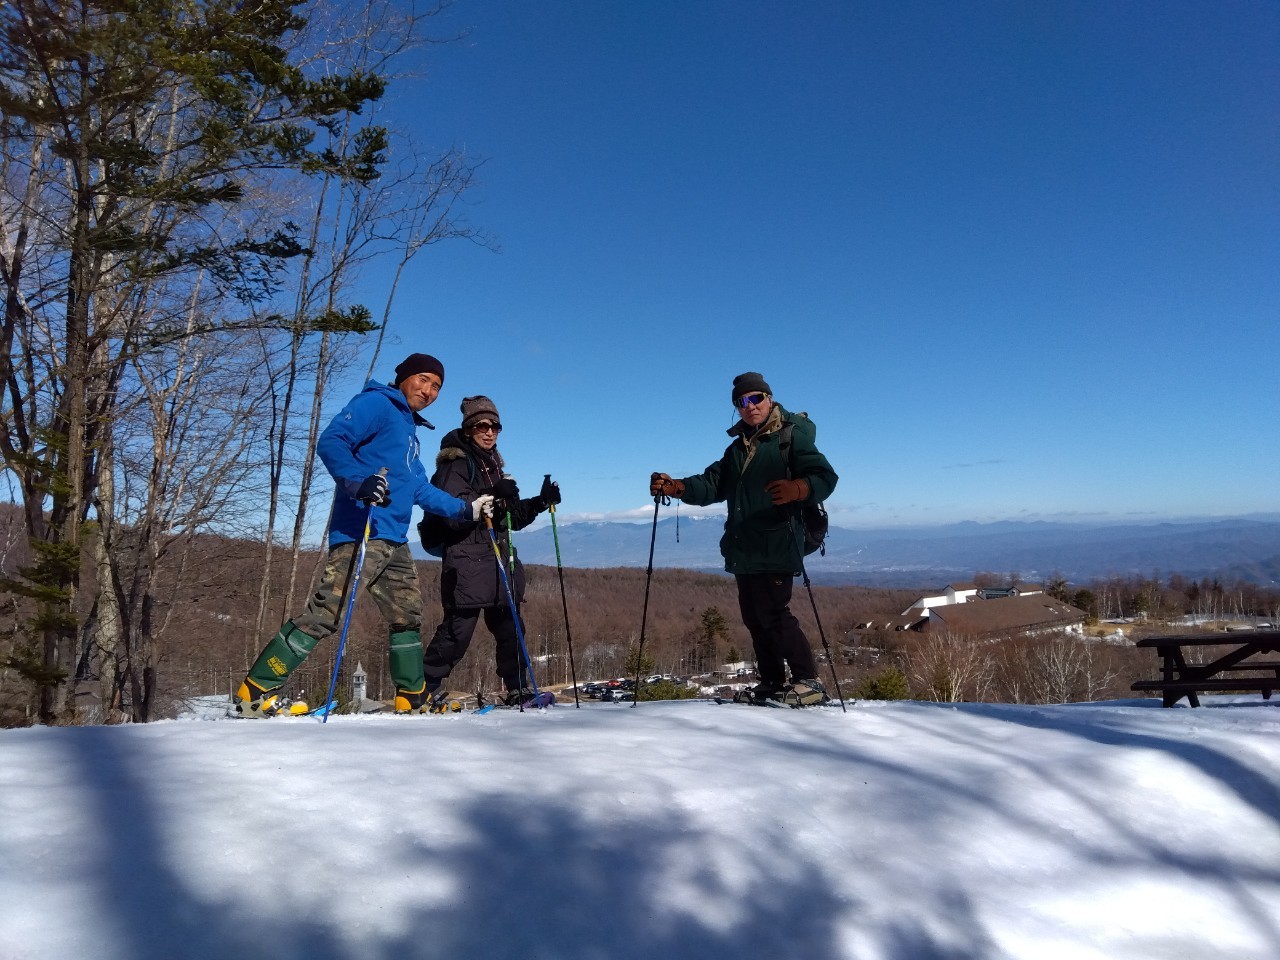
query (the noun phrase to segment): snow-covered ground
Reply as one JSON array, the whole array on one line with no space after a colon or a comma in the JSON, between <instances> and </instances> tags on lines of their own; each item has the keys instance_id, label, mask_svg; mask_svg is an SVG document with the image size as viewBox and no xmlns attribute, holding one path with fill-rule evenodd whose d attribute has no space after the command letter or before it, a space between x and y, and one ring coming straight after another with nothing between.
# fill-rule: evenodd
<instances>
[{"instance_id":1,"label":"snow-covered ground","mask_svg":"<svg viewBox=\"0 0 1280 960\"><path fill-rule=\"evenodd\" d=\"M4 960L272 960L534 958L561 960L737 958L1249 960L1280 957L1280 701L1207 697L1205 708L1161 710L1156 700L1052 707L863 702L841 709L777 710L699 701L555 707L540 714L303 718L0 731L0 957Z\"/></svg>"}]
</instances>

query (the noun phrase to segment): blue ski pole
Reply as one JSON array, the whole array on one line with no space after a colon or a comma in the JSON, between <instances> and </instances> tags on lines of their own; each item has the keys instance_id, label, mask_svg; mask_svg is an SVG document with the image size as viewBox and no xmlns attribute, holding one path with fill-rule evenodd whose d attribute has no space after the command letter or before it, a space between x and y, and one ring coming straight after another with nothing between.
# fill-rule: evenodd
<instances>
[{"instance_id":1,"label":"blue ski pole","mask_svg":"<svg viewBox=\"0 0 1280 960\"><path fill-rule=\"evenodd\" d=\"M374 505L371 501L367 507L366 517L362 539L355 557L351 574L348 579L346 603L336 660L324 706L324 713L321 723L326 724L331 711L330 706L333 702L334 694L356 597L358 585L370 534L372 513ZM378 474L385 477L388 471L384 466Z\"/></svg>"},{"instance_id":2,"label":"blue ski pole","mask_svg":"<svg viewBox=\"0 0 1280 960\"><path fill-rule=\"evenodd\" d=\"M533 675L532 663L529 657L513 592L495 535L491 516L485 516L485 523L494 552L498 568L512 614L518 642L523 661L521 666L522 678L527 665L529 680L533 690L535 703L540 706L541 695ZM520 709L523 711L523 703Z\"/></svg>"}]
</instances>

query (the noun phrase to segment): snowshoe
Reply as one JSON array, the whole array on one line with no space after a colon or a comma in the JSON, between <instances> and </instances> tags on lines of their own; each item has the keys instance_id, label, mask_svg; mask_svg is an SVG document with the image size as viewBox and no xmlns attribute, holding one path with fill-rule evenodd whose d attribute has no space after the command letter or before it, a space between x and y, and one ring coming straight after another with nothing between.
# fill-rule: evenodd
<instances>
[{"instance_id":1,"label":"snowshoe","mask_svg":"<svg viewBox=\"0 0 1280 960\"><path fill-rule=\"evenodd\" d=\"M507 692L502 705L508 708L521 709L540 708L553 705L556 701L555 694L548 691L540 691L536 696L532 690L513 690Z\"/></svg>"},{"instance_id":2,"label":"snowshoe","mask_svg":"<svg viewBox=\"0 0 1280 960\"><path fill-rule=\"evenodd\" d=\"M259 719L273 717L280 711L280 686L264 690L247 678L237 690L230 713L233 717L249 719Z\"/></svg>"},{"instance_id":3,"label":"snowshoe","mask_svg":"<svg viewBox=\"0 0 1280 960\"><path fill-rule=\"evenodd\" d=\"M461 711L462 707L460 702L450 698L450 694L445 688L441 687L430 693L427 702L427 712L438 714Z\"/></svg>"},{"instance_id":4,"label":"snowshoe","mask_svg":"<svg viewBox=\"0 0 1280 960\"><path fill-rule=\"evenodd\" d=\"M830 700L822 683L816 679L804 679L796 681L784 691L782 701L784 705L797 708L802 707L820 705Z\"/></svg>"},{"instance_id":5,"label":"snowshoe","mask_svg":"<svg viewBox=\"0 0 1280 960\"><path fill-rule=\"evenodd\" d=\"M733 698L734 702L743 703L759 706L767 706L774 705L774 699L783 695L785 687L780 684L763 682L753 687L746 688L735 694Z\"/></svg>"}]
</instances>

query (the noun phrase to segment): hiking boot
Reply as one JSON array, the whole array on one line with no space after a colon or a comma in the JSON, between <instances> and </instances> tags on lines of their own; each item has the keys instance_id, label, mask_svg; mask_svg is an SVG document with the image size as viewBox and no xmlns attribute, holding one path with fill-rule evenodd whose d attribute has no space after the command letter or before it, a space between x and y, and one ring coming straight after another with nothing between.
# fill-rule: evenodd
<instances>
[{"instance_id":1,"label":"hiking boot","mask_svg":"<svg viewBox=\"0 0 1280 960\"><path fill-rule=\"evenodd\" d=\"M513 689L506 692L503 700L503 704L508 707L518 707L530 704L533 700L533 692L530 690Z\"/></svg>"},{"instance_id":2,"label":"hiking boot","mask_svg":"<svg viewBox=\"0 0 1280 960\"><path fill-rule=\"evenodd\" d=\"M397 688L394 703L394 713L399 714L407 714L426 713L430 712L430 703L432 692L427 690L424 685L424 688L414 693Z\"/></svg>"},{"instance_id":3,"label":"hiking boot","mask_svg":"<svg viewBox=\"0 0 1280 960\"><path fill-rule=\"evenodd\" d=\"M802 707L816 705L827 702L829 698L822 683L815 678L797 680L784 691L783 702L792 707Z\"/></svg>"},{"instance_id":4,"label":"hiking boot","mask_svg":"<svg viewBox=\"0 0 1280 960\"><path fill-rule=\"evenodd\" d=\"M256 719L273 717L280 711L281 703L279 695L281 686L265 689L261 688L247 677L239 687L233 699L232 715L239 718Z\"/></svg>"}]
</instances>

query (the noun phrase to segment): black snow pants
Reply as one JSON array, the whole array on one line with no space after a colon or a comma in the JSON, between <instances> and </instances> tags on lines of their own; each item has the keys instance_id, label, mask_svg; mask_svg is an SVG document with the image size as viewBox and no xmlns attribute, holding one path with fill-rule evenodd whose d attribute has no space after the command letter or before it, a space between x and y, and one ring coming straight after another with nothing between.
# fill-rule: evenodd
<instances>
[{"instance_id":1,"label":"black snow pants","mask_svg":"<svg viewBox=\"0 0 1280 960\"><path fill-rule=\"evenodd\" d=\"M739 603L742 619L752 638L760 679L764 683L781 686L786 683L786 665L791 669L791 681L818 678L818 669L809 641L789 607L794 579L788 572L736 574Z\"/></svg>"},{"instance_id":2,"label":"black snow pants","mask_svg":"<svg viewBox=\"0 0 1280 960\"><path fill-rule=\"evenodd\" d=\"M424 670L428 689L437 689L466 654L479 619L483 615L486 626L495 639L497 673L507 690L515 690L521 687L521 660L515 622L508 605L479 608L458 608L446 609L442 620L424 651L423 658ZM520 629L525 629L521 618Z\"/></svg>"}]
</instances>

